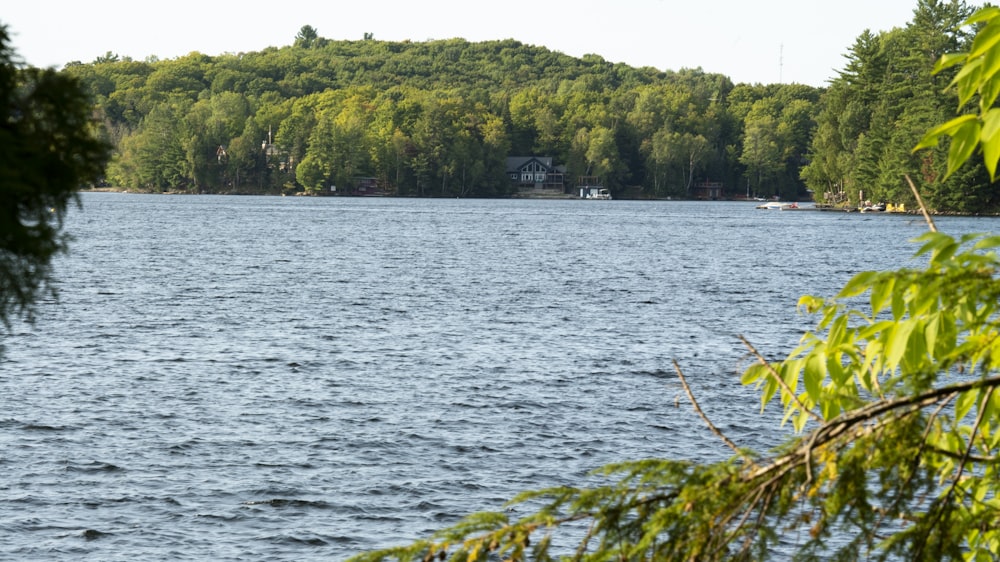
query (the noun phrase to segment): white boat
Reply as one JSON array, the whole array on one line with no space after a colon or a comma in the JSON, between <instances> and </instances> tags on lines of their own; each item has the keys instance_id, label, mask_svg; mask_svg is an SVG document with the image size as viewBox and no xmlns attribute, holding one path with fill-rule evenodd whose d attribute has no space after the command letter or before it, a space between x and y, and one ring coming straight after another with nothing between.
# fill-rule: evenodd
<instances>
[{"instance_id":1,"label":"white boat","mask_svg":"<svg viewBox=\"0 0 1000 562\"><path fill-rule=\"evenodd\" d=\"M584 199L603 200L611 200L612 198L608 189L592 187L588 188L581 188L581 195Z\"/></svg>"},{"instance_id":2,"label":"white boat","mask_svg":"<svg viewBox=\"0 0 1000 562\"><path fill-rule=\"evenodd\" d=\"M756 207L757 209L774 210L786 210L797 209L798 205L794 203L780 202L770 202L763 204Z\"/></svg>"}]
</instances>

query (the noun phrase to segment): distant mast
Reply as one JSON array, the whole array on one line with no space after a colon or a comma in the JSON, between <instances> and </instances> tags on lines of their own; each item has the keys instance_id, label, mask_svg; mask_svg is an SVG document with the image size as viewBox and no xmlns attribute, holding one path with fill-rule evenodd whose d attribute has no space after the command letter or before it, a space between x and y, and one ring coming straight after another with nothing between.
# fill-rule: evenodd
<instances>
[{"instance_id":1,"label":"distant mast","mask_svg":"<svg viewBox=\"0 0 1000 562\"><path fill-rule=\"evenodd\" d=\"M779 48L779 84L783 84L783 42Z\"/></svg>"}]
</instances>

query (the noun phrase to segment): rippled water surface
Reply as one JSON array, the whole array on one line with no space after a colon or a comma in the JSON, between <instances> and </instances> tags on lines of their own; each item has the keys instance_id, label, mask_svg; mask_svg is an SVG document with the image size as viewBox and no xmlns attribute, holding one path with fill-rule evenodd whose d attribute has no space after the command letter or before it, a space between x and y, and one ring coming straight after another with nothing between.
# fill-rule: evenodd
<instances>
[{"instance_id":1,"label":"rippled water surface","mask_svg":"<svg viewBox=\"0 0 1000 562\"><path fill-rule=\"evenodd\" d=\"M83 194L83 209L72 212L66 227L75 238L71 253L58 259L59 301L43 302L35 326L17 325L4 338L0 365L0 559L341 560L358 551L410 541L476 510L496 509L519 490L578 482L588 471L610 462L646 456L714 460L728 455L684 401L671 364L678 360L709 416L739 444L765 448L782 439L772 414L759 414L755 395L737 380L747 361L736 335L743 334L771 355L787 352L812 322L794 311L801 293L830 295L855 272L906 265L916 246L906 241L925 229L914 217L763 211L738 203L259 198ZM993 219L945 219L938 225L951 232L997 230Z\"/></svg>"}]
</instances>

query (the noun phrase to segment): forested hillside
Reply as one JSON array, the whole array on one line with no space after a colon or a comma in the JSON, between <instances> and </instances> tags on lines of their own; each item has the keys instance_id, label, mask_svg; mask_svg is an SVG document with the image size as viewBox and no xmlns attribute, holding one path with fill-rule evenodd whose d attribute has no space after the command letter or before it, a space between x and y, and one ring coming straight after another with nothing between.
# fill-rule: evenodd
<instances>
[{"instance_id":1,"label":"forested hillside","mask_svg":"<svg viewBox=\"0 0 1000 562\"><path fill-rule=\"evenodd\" d=\"M65 71L81 79L93 94L106 134L118 151L106 181L133 190L239 193L329 192L332 185L345 194L365 181L387 194L406 196L507 196L516 190L505 173L507 156L547 156L566 168L567 189L581 176L596 177L614 192L649 197L695 197L699 182L723 183L724 197L753 195L804 198L813 190L817 199L856 201L861 194L868 199L911 203L902 175L918 176L932 205L942 210L987 211L998 204L983 170L942 181L944 154L913 156L910 151L922 131L954 110L944 89L951 77L930 75L934 60L944 51L957 50L969 39L954 29L971 10L961 3L918 0L912 21L904 28L863 34L849 50L842 73L826 89L794 84L734 84L725 76L694 69L667 71L609 63L595 54L577 58L511 40L471 43L460 39L420 42L384 42L367 35L359 41L332 41L305 25L286 47L215 56L193 53L178 59L134 61L110 53L92 62L68 64Z\"/></svg>"}]
</instances>

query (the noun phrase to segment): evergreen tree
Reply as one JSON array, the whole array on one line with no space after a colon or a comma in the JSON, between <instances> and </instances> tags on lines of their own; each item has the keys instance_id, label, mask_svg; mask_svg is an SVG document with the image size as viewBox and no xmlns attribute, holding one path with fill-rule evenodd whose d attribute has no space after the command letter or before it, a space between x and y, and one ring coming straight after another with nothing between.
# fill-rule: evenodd
<instances>
[{"instance_id":1,"label":"evergreen tree","mask_svg":"<svg viewBox=\"0 0 1000 562\"><path fill-rule=\"evenodd\" d=\"M809 164L802 170L802 176L821 201L859 203L858 199L914 204L913 196L902 178L910 170L921 170L925 196L931 208L944 210L981 211L987 208L974 205L992 205L989 197L966 197L962 195L993 191L982 171L944 179L944 154L941 150L917 155L911 154L912 139L933 124L945 120L951 109L951 99L943 92L955 73L933 74L931 62L943 53L963 49L970 39L958 26L972 11L961 1L919 0L911 22L906 27L876 34L867 31L857 39L848 56L848 63L822 100L816 135L812 139Z\"/></svg>"}]
</instances>

